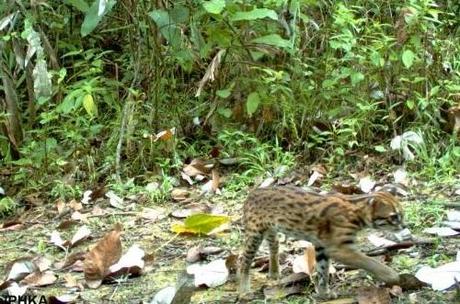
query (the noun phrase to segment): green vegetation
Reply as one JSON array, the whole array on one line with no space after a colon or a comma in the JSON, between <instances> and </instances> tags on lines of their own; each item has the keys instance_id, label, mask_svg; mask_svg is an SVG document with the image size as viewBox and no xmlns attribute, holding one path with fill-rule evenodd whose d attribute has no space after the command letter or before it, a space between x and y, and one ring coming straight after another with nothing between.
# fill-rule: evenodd
<instances>
[{"instance_id":1,"label":"green vegetation","mask_svg":"<svg viewBox=\"0 0 460 304\"><path fill-rule=\"evenodd\" d=\"M328 0L179 0L175 1L75 0L24 1L0 0L0 186L6 193L0 196L0 220L37 208L45 208L40 216L48 216L49 206L58 202L80 201L85 191L99 189L111 190L124 197L135 196L134 213L147 206L173 208L171 190L184 187L200 199L197 180L191 187L181 176L184 166L196 159L212 162L219 174L222 195L214 197L237 211L229 216L237 218L242 199L248 189L271 177L276 180L295 170L301 171L308 180L312 163L328 169L322 181L325 189L364 173L385 180L396 166L404 168L415 183L408 185L409 197L417 200L405 203L406 220L415 233L421 233L425 227L441 224L446 212L444 204L460 177L460 3L456 0L408 0L404 1ZM101 232L128 213L110 216L93 215L87 223ZM414 271L420 262L418 258L404 256L394 260L399 269ZM240 231L234 229L226 240L215 240L232 249L238 247ZM157 228L158 238L150 240L154 246L170 237L170 223ZM434 255L427 262L433 266L449 260L450 256ZM33 241L37 252L48 253L47 240ZM208 290L212 296L226 298L225 291ZM152 230L142 232L130 231L129 236L148 235ZM305 303L305 299L290 298L284 303ZM401 139L396 149L395 138Z\"/></svg>"}]
</instances>

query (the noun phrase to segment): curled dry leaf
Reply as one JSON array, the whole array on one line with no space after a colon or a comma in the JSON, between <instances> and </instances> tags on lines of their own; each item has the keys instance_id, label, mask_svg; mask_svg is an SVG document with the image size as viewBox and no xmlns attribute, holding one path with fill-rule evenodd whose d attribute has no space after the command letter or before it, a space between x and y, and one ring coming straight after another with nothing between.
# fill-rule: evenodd
<instances>
[{"instance_id":1,"label":"curled dry leaf","mask_svg":"<svg viewBox=\"0 0 460 304\"><path fill-rule=\"evenodd\" d=\"M112 207L123 210L125 206L124 207L124 202L122 198L121 198L112 191L109 191L105 194L108 199L109 197L109 202Z\"/></svg>"},{"instance_id":2,"label":"curled dry leaf","mask_svg":"<svg viewBox=\"0 0 460 304\"><path fill-rule=\"evenodd\" d=\"M35 272L39 270L39 267L33 261L33 259L29 258L20 258L8 264L6 268L8 275L6 279L6 281L19 281L21 280L30 274Z\"/></svg>"},{"instance_id":3,"label":"curled dry leaf","mask_svg":"<svg viewBox=\"0 0 460 304\"><path fill-rule=\"evenodd\" d=\"M436 268L433 268L428 266L424 266L418 270L415 276L419 280L426 283L431 285L432 289L440 291L441 290L445 290L449 288L455 284L460 281L460 260L457 259L457 261L445 264Z\"/></svg>"},{"instance_id":4,"label":"curled dry leaf","mask_svg":"<svg viewBox=\"0 0 460 304\"><path fill-rule=\"evenodd\" d=\"M155 140L155 142L159 140L163 141L167 141L171 139L175 135L176 131L176 128L174 127L169 129L161 131L155 135L154 142Z\"/></svg>"},{"instance_id":5,"label":"curled dry leaf","mask_svg":"<svg viewBox=\"0 0 460 304\"><path fill-rule=\"evenodd\" d=\"M92 190L88 190L83 193L83 198L81 199L81 203L84 204L88 204L91 200L91 198Z\"/></svg>"},{"instance_id":6,"label":"curled dry leaf","mask_svg":"<svg viewBox=\"0 0 460 304\"><path fill-rule=\"evenodd\" d=\"M315 250L314 246L310 243L304 250L304 254L296 256L293 262L293 272L296 273L305 273L309 275L312 275L315 269L316 265L316 257Z\"/></svg>"},{"instance_id":7,"label":"curled dry leaf","mask_svg":"<svg viewBox=\"0 0 460 304\"><path fill-rule=\"evenodd\" d=\"M275 181L275 179L274 178L270 176L271 177L266 178L259 186L259 188L265 188L271 186Z\"/></svg>"},{"instance_id":8,"label":"curled dry leaf","mask_svg":"<svg viewBox=\"0 0 460 304\"><path fill-rule=\"evenodd\" d=\"M187 176L191 177L195 177L200 175L203 176L209 174L212 167L212 164L207 164L203 161L199 159L193 159L190 164L185 165L183 169L183 171Z\"/></svg>"},{"instance_id":9,"label":"curled dry leaf","mask_svg":"<svg viewBox=\"0 0 460 304\"><path fill-rule=\"evenodd\" d=\"M90 229L86 226L84 225L79 228L72 238L72 239L70 242L71 247L75 246L79 243L88 238L91 234L91 233Z\"/></svg>"},{"instance_id":10,"label":"curled dry leaf","mask_svg":"<svg viewBox=\"0 0 460 304\"><path fill-rule=\"evenodd\" d=\"M65 261L56 262L53 266L57 269L65 269L70 268L74 271L83 271L83 260L85 259L86 253L87 252L78 252L68 255Z\"/></svg>"},{"instance_id":11,"label":"curled dry leaf","mask_svg":"<svg viewBox=\"0 0 460 304\"><path fill-rule=\"evenodd\" d=\"M108 275L111 277L116 277L116 276L129 274L135 276L140 275L143 269L145 264L143 260L145 253L138 245L132 245L128 250L119 260L117 263L110 266Z\"/></svg>"},{"instance_id":12,"label":"curled dry leaf","mask_svg":"<svg viewBox=\"0 0 460 304\"><path fill-rule=\"evenodd\" d=\"M360 179L359 184L360 189L365 193L368 193L372 191L376 184L377 183L368 176L365 177Z\"/></svg>"},{"instance_id":13,"label":"curled dry leaf","mask_svg":"<svg viewBox=\"0 0 460 304\"><path fill-rule=\"evenodd\" d=\"M190 195L190 191L186 189L180 188L176 188L171 191L171 196L173 200L178 201L183 201L187 200Z\"/></svg>"},{"instance_id":14,"label":"curled dry leaf","mask_svg":"<svg viewBox=\"0 0 460 304\"><path fill-rule=\"evenodd\" d=\"M190 248L187 253L186 260L188 263L194 263L204 259L206 256L219 253L223 251L223 249L219 247L215 247L213 246L207 247L195 246L191 248Z\"/></svg>"},{"instance_id":15,"label":"curled dry leaf","mask_svg":"<svg viewBox=\"0 0 460 304\"><path fill-rule=\"evenodd\" d=\"M229 272L226 266L226 260L220 259L211 262L207 264L199 265L195 264L187 267L187 274L193 274L195 279L194 283L196 287L204 285L208 287L214 287L222 285L226 282L228 278Z\"/></svg>"},{"instance_id":16,"label":"curled dry leaf","mask_svg":"<svg viewBox=\"0 0 460 304\"><path fill-rule=\"evenodd\" d=\"M153 222L165 218L166 216L165 210L161 208L156 209L148 208L143 208L142 212L140 213L140 217L146 220Z\"/></svg>"},{"instance_id":17,"label":"curled dry leaf","mask_svg":"<svg viewBox=\"0 0 460 304\"><path fill-rule=\"evenodd\" d=\"M86 223L88 222L88 214L83 214L78 211L76 211L72 213L71 218L73 220L80 221Z\"/></svg>"},{"instance_id":18,"label":"curled dry leaf","mask_svg":"<svg viewBox=\"0 0 460 304\"><path fill-rule=\"evenodd\" d=\"M22 280L22 283L27 285L30 286L36 287L50 285L54 283L57 279L57 277L54 273L53 271L47 270L48 271L40 272L38 271L30 274Z\"/></svg>"},{"instance_id":19,"label":"curled dry leaf","mask_svg":"<svg viewBox=\"0 0 460 304\"><path fill-rule=\"evenodd\" d=\"M448 227L430 227L432 228L427 228L423 230L425 233L437 235L443 237L459 235L460 233L460 232Z\"/></svg>"},{"instance_id":20,"label":"curled dry leaf","mask_svg":"<svg viewBox=\"0 0 460 304\"><path fill-rule=\"evenodd\" d=\"M68 204L69 207L75 211L79 211L83 209L83 207L82 203L78 202L75 200L71 200Z\"/></svg>"},{"instance_id":21,"label":"curled dry leaf","mask_svg":"<svg viewBox=\"0 0 460 304\"><path fill-rule=\"evenodd\" d=\"M107 273L110 266L119 260L121 255L122 249L120 237L122 228L118 223L112 231L105 235L103 239L98 242L94 248L90 250L86 256L84 263L84 272L86 281L91 288L96 288L101 284Z\"/></svg>"},{"instance_id":22,"label":"curled dry leaf","mask_svg":"<svg viewBox=\"0 0 460 304\"><path fill-rule=\"evenodd\" d=\"M390 246L396 244L395 242L378 236L374 234L371 234L367 237L370 243L377 247Z\"/></svg>"}]
</instances>

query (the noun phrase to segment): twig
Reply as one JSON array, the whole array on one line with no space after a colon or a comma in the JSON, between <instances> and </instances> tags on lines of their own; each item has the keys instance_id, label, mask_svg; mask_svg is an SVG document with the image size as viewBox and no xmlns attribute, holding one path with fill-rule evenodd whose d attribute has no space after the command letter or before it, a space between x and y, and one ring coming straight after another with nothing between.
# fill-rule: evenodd
<instances>
[{"instance_id":1,"label":"twig","mask_svg":"<svg viewBox=\"0 0 460 304\"><path fill-rule=\"evenodd\" d=\"M116 157L115 162L116 176L117 182L121 183L121 167L120 163L122 146L123 141L125 132L126 131L127 117L128 110L130 102L127 100L124 105L122 115L122 120L120 130L120 134L119 139L116 150Z\"/></svg>"}]
</instances>

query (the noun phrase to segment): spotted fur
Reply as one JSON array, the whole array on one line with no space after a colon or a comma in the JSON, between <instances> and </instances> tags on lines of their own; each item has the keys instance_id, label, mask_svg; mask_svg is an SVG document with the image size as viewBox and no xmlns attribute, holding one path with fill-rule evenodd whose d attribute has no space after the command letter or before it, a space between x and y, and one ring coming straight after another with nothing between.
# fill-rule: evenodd
<instances>
[{"instance_id":1,"label":"spotted fur","mask_svg":"<svg viewBox=\"0 0 460 304\"><path fill-rule=\"evenodd\" d=\"M387 266L359 251L355 246L357 232L366 227L381 228L401 228L403 217L401 205L395 196L386 192L378 192L366 195L353 195L331 194L321 195L305 191L300 188L289 186L280 187L260 188L255 190L248 196L243 209L243 223L245 231L245 238L243 252L239 271L240 281L239 291L242 296L250 290L249 270L253 259L263 239L267 239L270 251L269 268L269 276L276 279L279 275L279 267L278 254L279 248L278 231L291 237L312 242L316 249L317 271L317 291L320 296L333 297L333 293L329 292L329 271L330 257L347 265L366 270L378 279L387 283L397 283L399 279L399 274Z\"/></svg>"}]
</instances>

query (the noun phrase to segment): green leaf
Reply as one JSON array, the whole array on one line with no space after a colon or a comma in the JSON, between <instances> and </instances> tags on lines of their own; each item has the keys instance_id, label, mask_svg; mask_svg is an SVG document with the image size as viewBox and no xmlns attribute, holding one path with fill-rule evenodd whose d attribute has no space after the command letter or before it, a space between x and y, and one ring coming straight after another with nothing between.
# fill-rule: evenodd
<instances>
[{"instance_id":1,"label":"green leaf","mask_svg":"<svg viewBox=\"0 0 460 304\"><path fill-rule=\"evenodd\" d=\"M226 5L225 0L209 0L211 1L207 1L203 2L203 6L208 13L215 14L219 14L222 12Z\"/></svg>"},{"instance_id":2,"label":"green leaf","mask_svg":"<svg viewBox=\"0 0 460 304\"><path fill-rule=\"evenodd\" d=\"M384 63L384 60L378 52L374 51L370 56L370 59L373 64L374 65L378 67L383 67Z\"/></svg>"},{"instance_id":3,"label":"green leaf","mask_svg":"<svg viewBox=\"0 0 460 304\"><path fill-rule=\"evenodd\" d=\"M176 6L170 10L170 15L172 19L173 19L175 23L188 23L189 19L189 9L186 7L182 5L178 5Z\"/></svg>"},{"instance_id":4,"label":"green leaf","mask_svg":"<svg viewBox=\"0 0 460 304\"><path fill-rule=\"evenodd\" d=\"M402 55L402 61L403 63L406 68L410 68L412 66L415 59L415 54L409 49L408 49L404 51Z\"/></svg>"},{"instance_id":5,"label":"green leaf","mask_svg":"<svg viewBox=\"0 0 460 304\"><path fill-rule=\"evenodd\" d=\"M187 217L183 224L172 224L171 230L176 233L206 234L210 233L212 231L218 227L230 221L230 217L221 215L216 215L200 213L196 214Z\"/></svg>"},{"instance_id":6,"label":"green leaf","mask_svg":"<svg viewBox=\"0 0 460 304\"><path fill-rule=\"evenodd\" d=\"M263 44L270 45L282 48L290 48L292 43L288 40L284 39L280 36L277 34L271 34L265 36L259 37L252 40L253 43L258 43Z\"/></svg>"},{"instance_id":7,"label":"green leaf","mask_svg":"<svg viewBox=\"0 0 460 304\"><path fill-rule=\"evenodd\" d=\"M97 114L97 107L91 94L86 94L83 98L83 105L87 113L92 117L96 116Z\"/></svg>"},{"instance_id":8,"label":"green leaf","mask_svg":"<svg viewBox=\"0 0 460 304\"><path fill-rule=\"evenodd\" d=\"M413 110L415 107L415 102L413 100L409 99L407 100L406 101L406 106L411 110Z\"/></svg>"},{"instance_id":9,"label":"green leaf","mask_svg":"<svg viewBox=\"0 0 460 304\"><path fill-rule=\"evenodd\" d=\"M84 13L86 13L89 9L89 7L86 1L82 0L64 0L64 3L67 4L68 4L74 7L80 11Z\"/></svg>"},{"instance_id":10,"label":"green leaf","mask_svg":"<svg viewBox=\"0 0 460 304\"><path fill-rule=\"evenodd\" d=\"M373 148L378 152L383 153L387 151L385 147L381 145L378 145Z\"/></svg>"},{"instance_id":11,"label":"green leaf","mask_svg":"<svg viewBox=\"0 0 460 304\"><path fill-rule=\"evenodd\" d=\"M232 114L232 110L228 108L219 107L217 110L218 113L223 116L227 118L230 118Z\"/></svg>"},{"instance_id":12,"label":"green leaf","mask_svg":"<svg viewBox=\"0 0 460 304\"><path fill-rule=\"evenodd\" d=\"M231 18L232 21L253 20L268 18L275 20L278 20L278 16L277 16L276 12L270 9L262 8L256 8L250 11L239 11L234 14Z\"/></svg>"},{"instance_id":13,"label":"green leaf","mask_svg":"<svg viewBox=\"0 0 460 304\"><path fill-rule=\"evenodd\" d=\"M219 90L216 92L217 96L218 96L224 99L229 97L231 93L231 90L229 89L222 89L224 90Z\"/></svg>"},{"instance_id":14,"label":"green leaf","mask_svg":"<svg viewBox=\"0 0 460 304\"><path fill-rule=\"evenodd\" d=\"M248 95L246 105L248 115L251 116L255 113L260 103L260 97L258 93L257 92L253 92Z\"/></svg>"},{"instance_id":15,"label":"green leaf","mask_svg":"<svg viewBox=\"0 0 460 304\"><path fill-rule=\"evenodd\" d=\"M86 11L85 18L81 27L81 36L84 37L92 32L96 27L102 19L104 15L111 11L117 0L107 0L107 2L104 10L99 15L99 6L100 2L106 0L95 0L91 7Z\"/></svg>"},{"instance_id":16,"label":"green leaf","mask_svg":"<svg viewBox=\"0 0 460 304\"><path fill-rule=\"evenodd\" d=\"M353 72L355 73L352 73L350 77L351 79L352 85L354 85L358 83L363 80L364 80L364 75L362 73L358 72Z\"/></svg>"},{"instance_id":17,"label":"green leaf","mask_svg":"<svg viewBox=\"0 0 460 304\"><path fill-rule=\"evenodd\" d=\"M174 48L179 49L181 42L181 32L174 22L173 22L172 18L167 11L159 9L161 10L154 10L149 13L149 16L153 19L160 31L163 36Z\"/></svg>"}]
</instances>

